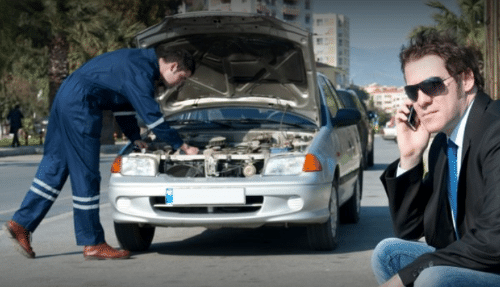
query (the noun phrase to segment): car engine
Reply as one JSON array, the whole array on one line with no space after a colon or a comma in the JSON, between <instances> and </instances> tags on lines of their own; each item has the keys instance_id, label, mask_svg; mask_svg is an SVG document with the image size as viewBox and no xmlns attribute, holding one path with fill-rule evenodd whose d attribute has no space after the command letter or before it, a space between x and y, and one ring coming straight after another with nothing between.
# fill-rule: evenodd
<instances>
[{"instance_id":1,"label":"car engine","mask_svg":"<svg viewBox=\"0 0 500 287\"><path fill-rule=\"evenodd\" d=\"M217 133L196 133L182 134L185 142L200 149L199 155L184 155L179 150L174 152L171 146L164 142L159 142L152 138L148 150L143 152L152 153L160 156L159 172L175 177L251 177L261 173L266 162L270 157L285 153L302 153L307 149L315 134L306 132L260 131L247 132Z\"/></svg>"}]
</instances>

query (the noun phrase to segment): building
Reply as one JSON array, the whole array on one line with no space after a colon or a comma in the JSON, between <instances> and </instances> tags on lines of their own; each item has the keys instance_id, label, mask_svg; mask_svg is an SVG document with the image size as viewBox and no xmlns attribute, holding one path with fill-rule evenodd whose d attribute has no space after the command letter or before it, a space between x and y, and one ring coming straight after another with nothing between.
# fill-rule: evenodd
<instances>
[{"instance_id":1,"label":"building","mask_svg":"<svg viewBox=\"0 0 500 287\"><path fill-rule=\"evenodd\" d=\"M370 99L373 103L373 106L391 114L395 114L397 110L403 103L406 98L406 95L403 87L385 86L381 86L375 83L368 86L364 87L365 91L370 94Z\"/></svg>"},{"instance_id":2,"label":"building","mask_svg":"<svg viewBox=\"0 0 500 287\"><path fill-rule=\"evenodd\" d=\"M314 52L316 57L316 61L322 63L339 68L344 72L337 74L336 82L338 86L347 87L350 83L350 31L348 18L343 15L331 13L327 14L315 14L313 17L313 27L314 35L313 39L314 43Z\"/></svg>"},{"instance_id":3,"label":"building","mask_svg":"<svg viewBox=\"0 0 500 287\"><path fill-rule=\"evenodd\" d=\"M313 0L208 0L208 11L227 11L253 13L263 14L264 15L273 17L295 25L310 32L313 31L312 19L313 9Z\"/></svg>"}]
</instances>

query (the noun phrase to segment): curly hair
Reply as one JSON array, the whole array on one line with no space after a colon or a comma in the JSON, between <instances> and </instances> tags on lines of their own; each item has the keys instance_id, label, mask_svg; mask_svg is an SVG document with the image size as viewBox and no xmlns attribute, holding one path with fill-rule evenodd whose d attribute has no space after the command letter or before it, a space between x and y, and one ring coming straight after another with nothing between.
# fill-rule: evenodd
<instances>
[{"instance_id":1,"label":"curly hair","mask_svg":"<svg viewBox=\"0 0 500 287\"><path fill-rule=\"evenodd\" d=\"M195 69L195 62L194 58L191 53L184 49L171 48L166 45L160 45L156 47L155 51L158 57L159 58L163 58L167 63L171 62L175 62L179 64L179 69L185 71L190 71L193 76Z\"/></svg>"},{"instance_id":2,"label":"curly hair","mask_svg":"<svg viewBox=\"0 0 500 287\"><path fill-rule=\"evenodd\" d=\"M429 30L420 32L410 39L408 46L403 46L399 55L403 74L404 74L406 63L417 60L427 55L435 55L440 57L444 60L446 68L449 74L457 80L460 74L469 70L474 74L475 84L479 90L484 90L484 79L480 71L482 67L482 55L480 51L474 48L458 44L455 36L450 31L442 32L434 30Z\"/></svg>"}]
</instances>

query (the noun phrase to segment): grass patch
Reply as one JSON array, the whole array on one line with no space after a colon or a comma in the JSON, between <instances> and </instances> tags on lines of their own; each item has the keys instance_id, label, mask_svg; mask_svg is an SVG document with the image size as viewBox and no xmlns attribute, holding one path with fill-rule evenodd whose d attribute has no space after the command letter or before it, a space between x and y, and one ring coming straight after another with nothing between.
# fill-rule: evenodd
<instances>
[{"instance_id":1,"label":"grass patch","mask_svg":"<svg viewBox=\"0 0 500 287\"><path fill-rule=\"evenodd\" d=\"M12 143L12 139L10 138L2 138L4 139L0 139L0 147L10 147ZM32 137L28 139L28 146L36 146L40 145L40 140L38 137L34 138ZM24 138L21 138L19 139L21 146L26 146L26 143ZM44 142L43 140L42 145Z\"/></svg>"}]
</instances>

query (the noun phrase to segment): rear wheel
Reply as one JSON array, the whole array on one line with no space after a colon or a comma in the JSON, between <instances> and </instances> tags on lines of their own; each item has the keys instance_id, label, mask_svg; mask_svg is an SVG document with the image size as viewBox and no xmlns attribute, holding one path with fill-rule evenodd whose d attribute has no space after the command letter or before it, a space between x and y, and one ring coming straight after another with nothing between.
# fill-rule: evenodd
<instances>
[{"instance_id":1,"label":"rear wheel","mask_svg":"<svg viewBox=\"0 0 500 287\"><path fill-rule=\"evenodd\" d=\"M154 237L155 227L142 227L138 224L130 223L118 223L114 222L115 233L121 247L126 250L133 251L143 251L147 250L150 246Z\"/></svg>"},{"instance_id":2,"label":"rear wheel","mask_svg":"<svg viewBox=\"0 0 500 287\"><path fill-rule=\"evenodd\" d=\"M371 151L368 152L367 161L367 166L365 167L372 167L374 164L374 155L373 144L372 147Z\"/></svg>"},{"instance_id":3,"label":"rear wheel","mask_svg":"<svg viewBox=\"0 0 500 287\"><path fill-rule=\"evenodd\" d=\"M338 243L338 231L339 221L338 202L338 198L337 185L335 181L332 186L329 205L330 215L328 219L325 223L309 225L307 228L308 239L310 247L314 250L321 251L329 251L333 250L337 247Z\"/></svg>"},{"instance_id":4,"label":"rear wheel","mask_svg":"<svg viewBox=\"0 0 500 287\"><path fill-rule=\"evenodd\" d=\"M349 200L341 207L340 212L340 218L343 223L357 223L360 218L360 208L361 210L360 204L362 195L362 191L363 171L361 168L358 177L356 181L354 189L353 194Z\"/></svg>"}]
</instances>

